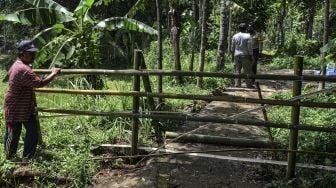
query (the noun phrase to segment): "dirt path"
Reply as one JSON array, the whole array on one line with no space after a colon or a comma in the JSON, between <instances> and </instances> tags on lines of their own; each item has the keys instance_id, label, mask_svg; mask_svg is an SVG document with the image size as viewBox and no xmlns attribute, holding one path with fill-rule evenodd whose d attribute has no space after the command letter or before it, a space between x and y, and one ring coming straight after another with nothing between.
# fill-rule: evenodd
<instances>
[{"instance_id":1,"label":"dirt path","mask_svg":"<svg viewBox=\"0 0 336 188\"><path fill-rule=\"evenodd\" d=\"M97 184L93 187L116 187L123 188L134 187L138 188L143 187L163 187L190 188L223 187L234 188L247 187L251 188L264 187L271 182L273 173L270 169L282 171L285 167L277 167L269 165L235 161L228 159L215 159L214 156L219 156L260 159L263 154L259 152L227 152L225 153L218 153L204 157L188 156L183 155L156 158L152 158L144 168L137 170L103 170L97 177ZM228 137L233 138L241 138L259 140L263 140L267 139L267 133L265 129L260 127L241 125L237 125L214 123L206 123L207 127L195 132L199 134ZM224 117L232 115L257 107L257 105L251 104L241 104L216 101L212 101L200 112L199 116L204 116L215 115ZM234 147L219 145L215 145L191 143L171 143L167 145L166 149L178 151L225 149L229 149ZM292 82L276 81L260 81L262 92L264 98L269 97L272 93L285 91L290 89ZM258 98L256 89L238 88L225 88L224 94L231 95ZM205 123L196 122L186 122L178 131L183 133L204 125ZM262 112L258 111L247 114L238 118L246 120L263 120ZM280 70L272 73L277 74L292 74L293 70Z\"/></svg>"}]
</instances>

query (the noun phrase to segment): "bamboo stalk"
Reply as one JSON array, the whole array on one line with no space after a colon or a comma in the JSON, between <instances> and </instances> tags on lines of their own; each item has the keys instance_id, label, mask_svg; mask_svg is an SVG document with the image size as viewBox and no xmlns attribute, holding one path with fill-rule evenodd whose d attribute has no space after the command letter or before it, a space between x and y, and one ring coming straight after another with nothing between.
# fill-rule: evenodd
<instances>
[{"instance_id":1,"label":"bamboo stalk","mask_svg":"<svg viewBox=\"0 0 336 188\"><path fill-rule=\"evenodd\" d=\"M297 153L289 152L287 161L288 163L286 175L286 177L289 181L295 177L296 159L296 154ZM298 130L296 129L291 129L290 131L289 144L289 150L297 150L298 144ZM300 106L294 106L292 107L291 116L291 124L295 127L299 125L300 115ZM294 67L294 71L295 75L301 76L303 71L303 57L297 56L295 60ZM301 94L302 81L294 81L293 86L293 97L300 96Z\"/></svg>"},{"instance_id":2,"label":"bamboo stalk","mask_svg":"<svg viewBox=\"0 0 336 188\"><path fill-rule=\"evenodd\" d=\"M143 84L144 88L146 93L152 93L151 85L149 76L148 75L144 75L142 76ZM148 105L151 111L154 111L156 107L155 102L153 98L154 97L148 96L147 95ZM141 53L140 62L141 60L140 64L140 68L146 70L147 68L143 55Z\"/></svg>"},{"instance_id":3,"label":"bamboo stalk","mask_svg":"<svg viewBox=\"0 0 336 188\"><path fill-rule=\"evenodd\" d=\"M146 155L128 156L131 157L145 157L143 158L168 155L184 155L196 157L202 157L214 159L233 161L248 162L252 163L267 164L285 166L289 165L284 161L280 161L260 159L246 158L226 156L209 154L208 153L224 152L243 151L282 151L304 153L318 155L324 155L320 152L304 151L293 151L278 149L277 150L273 149L251 148L235 149L219 150L197 151L187 151L183 152L165 149L161 149L157 150L157 148L145 147L139 147L139 149L146 152L150 152L155 151L162 152L164 153L150 154ZM326 166L311 164L306 164L298 163L296 167L305 168L319 170L324 170L329 171L336 172L336 167L330 166ZM104 144L104 147L108 147L126 149L130 147L129 145L116 145ZM335 153L326 153L326 156L335 156ZM93 160L102 160L106 159L109 160L109 158L97 158ZM127 156L118 156L118 158L127 158ZM111 157L112 160L115 157Z\"/></svg>"},{"instance_id":4,"label":"bamboo stalk","mask_svg":"<svg viewBox=\"0 0 336 188\"><path fill-rule=\"evenodd\" d=\"M159 150L159 153L147 154L133 156L129 156L121 155L123 156L101 157L94 157L93 160L101 160L110 159L127 158L148 157L148 156L153 157L159 156L174 155L182 155L194 153L215 153L236 152L291 152L301 154L307 154L321 156L336 157L336 153L324 152L313 151L295 150L282 149L264 148L236 148L232 149L228 149L210 150L201 150L179 151L171 151L165 149ZM112 150L114 152L121 153L125 153L132 147L129 145L125 145L107 144L103 144L98 146L98 147L105 148ZM138 149L143 152L140 153L142 153L155 150L156 148L147 147L143 146L138 147Z\"/></svg>"},{"instance_id":5,"label":"bamboo stalk","mask_svg":"<svg viewBox=\"0 0 336 188\"><path fill-rule=\"evenodd\" d=\"M296 76L294 75L284 75L262 74L253 75L247 74L231 74L216 72L210 72L188 71L162 70L117 70L95 69L62 69L62 75L75 74L79 74L83 75L88 74L92 74L115 75L127 75L132 76L137 75L141 76L145 75L154 76L154 75L159 76L187 76L200 77L198 76L207 77L232 78L240 78L249 79L254 78L260 80L282 80L293 81L297 80L306 81L319 81L336 82L336 77L313 75ZM39 74L48 74L52 71L48 69L34 69L34 73L35 72Z\"/></svg>"},{"instance_id":6,"label":"bamboo stalk","mask_svg":"<svg viewBox=\"0 0 336 188\"><path fill-rule=\"evenodd\" d=\"M135 91L129 91L123 92L125 91L95 90L82 90L60 89L44 88L36 89L36 92L43 93L49 93L72 94L95 95L104 95L119 96L123 96L154 97L164 98L177 99L198 100L211 101L223 101L240 103L244 103L265 104L270 105L293 106L312 107L323 108L336 108L336 103L326 103L316 102L286 101L282 100L262 99L251 98L236 96L219 96L197 95L179 94L165 93L159 94L161 93L154 93Z\"/></svg>"},{"instance_id":7,"label":"bamboo stalk","mask_svg":"<svg viewBox=\"0 0 336 188\"><path fill-rule=\"evenodd\" d=\"M152 123L152 127L153 127L156 140L157 143L163 143L163 129L161 125L157 120L153 120ZM152 93L151 85L150 81L150 77L147 75L142 76L142 77L144 88L146 93ZM147 101L149 108L150 111L155 111L157 110L157 106L156 105L153 97L149 96L147 96ZM147 68L143 55L141 53L141 69L142 69L146 70ZM160 102L160 97L159 100Z\"/></svg>"},{"instance_id":8,"label":"bamboo stalk","mask_svg":"<svg viewBox=\"0 0 336 188\"><path fill-rule=\"evenodd\" d=\"M132 117L132 141L131 139L132 146L131 151L131 155L136 155L137 153L138 142L139 130L139 123L140 125L139 118L137 117ZM141 51L139 50L135 50L134 53L134 68L135 70L139 70L140 68L141 55ZM136 75L134 75L133 82L133 91L140 91L140 76ZM139 106L140 101L139 100L139 96L133 96L133 108L132 112L135 113L139 113Z\"/></svg>"},{"instance_id":9,"label":"bamboo stalk","mask_svg":"<svg viewBox=\"0 0 336 188\"><path fill-rule=\"evenodd\" d=\"M176 120L187 121L210 122L219 123L236 124L249 125L253 126L268 127L288 129L292 129L310 131L336 133L336 128L330 127L324 127L320 126L318 127L311 125L307 125L293 126L289 124L283 124L275 123L260 121L253 121L234 119L228 119L216 117L195 117L196 114L177 113L169 112L160 112L162 113L154 112L149 112L149 114L138 113L124 112L101 112L91 111L71 110L63 109L41 108L41 107L37 110L41 112L54 113L59 113L73 115L99 116L119 117L128 118L136 117L139 118L150 118L157 119Z\"/></svg>"},{"instance_id":10,"label":"bamboo stalk","mask_svg":"<svg viewBox=\"0 0 336 188\"><path fill-rule=\"evenodd\" d=\"M271 145L271 146L274 150L276 147L272 134L271 129L270 127L266 127L268 135L268 137L272 144ZM256 81L256 85L259 99L263 100L261 89L258 81L257 83ZM265 121L267 122L269 121L267 116L267 112L265 108L263 108L262 111L263 116ZM273 158L276 159L277 159L277 157L275 152L273 152ZM261 104L261 106L266 106L263 104Z\"/></svg>"}]
</instances>

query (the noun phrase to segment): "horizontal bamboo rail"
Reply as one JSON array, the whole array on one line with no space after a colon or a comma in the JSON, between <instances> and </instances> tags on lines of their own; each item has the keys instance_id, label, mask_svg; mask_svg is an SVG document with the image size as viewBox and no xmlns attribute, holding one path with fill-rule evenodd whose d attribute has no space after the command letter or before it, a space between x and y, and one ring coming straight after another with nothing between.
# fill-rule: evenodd
<instances>
[{"instance_id":1,"label":"horizontal bamboo rail","mask_svg":"<svg viewBox=\"0 0 336 188\"><path fill-rule=\"evenodd\" d=\"M127 75L131 76L136 75L143 76L147 75L166 76L192 76L199 77L197 76L207 77L230 78L243 78L248 79L253 78L261 80L284 80L293 81L297 80L302 81L321 81L336 82L336 77L325 76L315 75L305 75L301 76L289 75L284 75L262 74L253 75L245 74L231 74L215 72L203 72L181 71L159 70L116 70L94 69L64 69L61 74L89 74L112 75ZM34 72L41 74L47 74L51 73L51 70L47 69L34 69Z\"/></svg>"},{"instance_id":2,"label":"horizontal bamboo rail","mask_svg":"<svg viewBox=\"0 0 336 188\"><path fill-rule=\"evenodd\" d=\"M310 154L315 155L332 156L336 156L336 153L330 153L314 152L297 150L297 151L277 149L252 148L235 149L213 150L191 151L180 151L165 149L167 148L157 150L157 148L145 147L140 146L139 150L146 153L152 153L150 154L131 156L127 156L121 155L123 156L101 157L93 157L92 160L111 160L121 158L135 158L156 157L172 155L184 155L196 157L202 157L210 159L222 160L233 161L246 162L264 164L287 166L287 162L283 161L278 161L261 159L245 158L210 154L213 153L238 152L245 151L260 151L258 152L267 151L292 152ZM336 172L336 167L310 164L297 163L297 167L318 170L325 170L331 172ZM101 144L103 145L98 146L105 149L111 149L112 151L116 151L120 153L127 153L131 146L127 145ZM154 150L157 153L153 153Z\"/></svg>"},{"instance_id":3,"label":"horizontal bamboo rail","mask_svg":"<svg viewBox=\"0 0 336 188\"><path fill-rule=\"evenodd\" d=\"M57 113L75 115L103 116L117 117L132 118L130 117L142 118L163 119L172 120L170 119L185 121L211 122L218 123L238 124L255 126L275 128L293 129L297 130L314 131L334 133L336 132L336 127L326 127L307 125L294 126L289 124L284 124L274 123L262 121L256 121L252 122L247 120L234 119L214 117L198 117L192 116L195 114L191 114L168 112L149 112L150 114L137 113L125 112L99 112L93 111L71 110L62 109L42 108L37 108L38 112Z\"/></svg>"},{"instance_id":4,"label":"horizontal bamboo rail","mask_svg":"<svg viewBox=\"0 0 336 188\"><path fill-rule=\"evenodd\" d=\"M182 155L194 153L215 153L236 152L246 151L255 152L291 152L301 154L306 154L318 156L323 156L336 157L336 153L324 152L313 151L299 150L277 149L271 148L231 148L233 149L229 149L207 150L202 150L180 151L163 149L158 151L157 153L140 155L132 156L126 156L124 155L108 157L94 157L93 160L106 159L128 158L133 158L150 156L154 156L177 155ZM97 146L98 148L111 149L112 151L116 151L120 153L127 153L131 146L129 145L106 144L100 144L102 145ZM148 152L156 149L158 148L154 148L141 146L140 145L139 150L143 150L144 152Z\"/></svg>"},{"instance_id":5,"label":"horizontal bamboo rail","mask_svg":"<svg viewBox=\"0 0 336 188\"><path fill-rule=\"evenodd\" d=\"M201 100L208 101L223 101L241 103L245 103L264 104L271 105L294 106L309 107L326 108L336 108L336 103L330 103L308 102L275 100L268 99L264 99L248 98L236 96L218 96L196 95L181 94L161 93L153 93L143 92L131 91L123 92L119 91L101 90L80 90L62 89L40 88L35 90L36 92L45 93L73 94L96 95L105 95L124 96L128 96L151 97L155 97L175 99Z\"/></svg>"}]
</instances>

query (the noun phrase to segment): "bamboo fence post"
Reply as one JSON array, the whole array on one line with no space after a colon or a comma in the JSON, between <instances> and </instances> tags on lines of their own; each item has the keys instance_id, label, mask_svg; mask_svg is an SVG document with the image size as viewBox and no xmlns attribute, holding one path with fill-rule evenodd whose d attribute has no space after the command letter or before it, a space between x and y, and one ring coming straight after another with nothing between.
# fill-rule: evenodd
<instances>
[{"instance_id":1,"label":"bamboo fence post","mask_svg":"<svg viewBox=\"0 0 336 188\"><path fill-rule=\"evenodd\" d=\"M158 120L154 119L152 121L152 125L154 129L156 141L158 143L162 143L163 141L163 133L162 135L163 130ZM142 77L144 88L146 93L152 93L152 90L149 76L147 75L143 75ZM155 111L157 110L155 102L153 97L149 96L147 96L147 103L150 110L151 111ZM141 66L140 66L142 70L146 70L147 69L145 61L142 52L141 54ZM160 98L159 99L160 101Z\"/></svg>"},{"instance_id":2,"label":"bamboo fence post","mask_svg":"<svg viewBox=\"0 0 336 188\"><path fill-rule=\"evenodd\" d=\"M36 113L35 115L37 127L38 137L38 143L40 146L44 146L43 138L42 136L40 122L38 113L37 108L37 101L35 91L34 91L33 95L34 101L35 113Z\"/></svg>"},{"instance_id":3,"label":"bamboo fence post","mask_svg":"<svg viewBox=\"0 0 336 188\"><path fill-rule=\"evenodd\" d=\"M290 131L289 146L289 150L297 150L298 142L298 131L295 127L299 126L300 112L300 105L296 106L293 106L291 112L291 123L294 128L295 129L291 129ZM296 153L292 152L289 152L287 161L288 163L286 175L286 177L289 181L295 177L296 159ZM298 76L302 76L303 68L303 57L301 56L296 56L294 64L294 74ZM294 81L293 84L293 97L301 95L301 93L302 81ZM299 99L298 102L300 101Z\"/></svg>"},{"instance_id":4,"label":"bamboo fence post","mask_svg":"<svg viewBox=\"0 0 336 188\"><path fill-rule=\"evenodd\" d=\"M137 117L133 117L132 120L132 136L131 145L132 143L131 151L131 155L136 155L137 153L138 138L139 130L139 118ZM140 66L141 56L141 51L139 50L135 50L134 53L134 65L133 65L135 70L139 70ZM140 76L136 75L134 75L133 80L133 91L140 91ZM133 108L132 112L135 113L139 113L139 105L140 107L139 100L140 96L134 96L133 99Z\"/></svg>"}]
</instances>

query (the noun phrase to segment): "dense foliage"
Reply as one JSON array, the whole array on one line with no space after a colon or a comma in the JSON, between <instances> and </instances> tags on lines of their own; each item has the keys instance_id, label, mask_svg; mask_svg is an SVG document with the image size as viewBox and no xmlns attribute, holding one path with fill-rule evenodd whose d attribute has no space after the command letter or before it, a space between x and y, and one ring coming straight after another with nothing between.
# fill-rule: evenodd
<instances>
[{"instance_id":1,"label":"dense foliage","mask_svg":"<svg viewBox=\"0 0 336 188\"><path fill-rule=\"evenodd\" d=\"M199 70L200 65L196 63L204 60L200 55L202 30L206 30L205 46L204 71L216 71L233 73L233 65L230 52L230 38L238 29L239 23L245 22L250 24L265 37L261 61L267 69L293 69L293 55L304 55L304 68L317 70L329 63L336 63L336 1L331 1L328 27L325 31L324 24L326 1L314 0L238 0L234 1L224 0L209 0L206 12L206 16L202 16L203 1L197 0L161 1L161 24L157 19L156 1L136 0L36 0L0 0L0 49L1 81L5 78L6 71L16 56L16 44L20 39L32 38L40 49L35 66L46 68L53 66L65 68L90 68L123 69L132 67L134 48L143 50L147 66L151 69L158 69L158 48L160 41L156 41L160 25L162 27L163 49L163 70L175 70L176 59L180 60L182 70ZM37 157L30 161L29 167L44 174L33 182L39 186L55 187L64 184L75 187L84 187L93 182L95 173L101 168L102 162L92 160L92 156L98 145L105 143L130 143L131 131L131 120L126 118L96 117L83 116L79 117L69 116L55 117L43 112L41 122L45 147L39 148ZM38 94L38 106L45 107L111 112L131 110L131 97L94 97L75 95L49 94ZM131 77L122 76L113 78L88 76L74 77L70 75L56 80L51 87L78 89L106 89L118 91L131 91ZM180 85L175 77L164 77L164 92L187 94L211 94L232 84L231 79L204 78L202 88L195 87L196 79L184 77L184 85ZM300 149L334 152L336 143L335 134L301 131L299 137ZM315 124L327 127L335 127L335 110L311 109L303 108L301 112L301 124ZM333 175L317 174L308 171L300 182L308 187L328 187L335 184L336 179ZM12 176L13 172L19 165L8 161L0 154L0 184L17 185ZM152 145L154 131L148 118L141 121L140 145ZM175 100L167 100L163 110L172 111L181 111L188 105L195 109L199 108L197 101ZM270 110L272 122L289 122L290 110L285 107L275 107ZM335 165L335 159L329 157L309 156L301 155L298 161L328 165ZM288 131L273 128L272 133L278 143L283 143L282 147L287 149ZM312 97L304 100L311 101L336 102L336 96L332 93ZM164 121L160 123L167 129L175 129L179 122ZM273 94L272 98L285 100L290 98L290 92ZM288 181L274 181L272 187L287 187ZM152 90L157 90L158 77L151 77ZM307 84L303 92L307 93L316 89L315 85ZM179 58L174 48L177 40L179 44ZM7 83L0 83L1 94L5 90ZM224 66L217 66L219 53ZM66 182L59 182L56 177L67 177ZM142 111L146 110L146 100L142 99ZM325 46L323 40L324 33L328 40ZM3 143L0 143L0 153L3 153ZM4 129L0 129L0 135L4 135ZM201 28L202 22L207 27ZM0 120L4 123L3 114Z\"/></svg>"}]
</instances>

